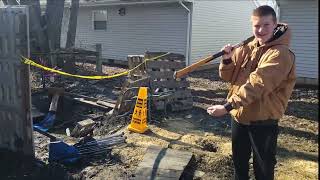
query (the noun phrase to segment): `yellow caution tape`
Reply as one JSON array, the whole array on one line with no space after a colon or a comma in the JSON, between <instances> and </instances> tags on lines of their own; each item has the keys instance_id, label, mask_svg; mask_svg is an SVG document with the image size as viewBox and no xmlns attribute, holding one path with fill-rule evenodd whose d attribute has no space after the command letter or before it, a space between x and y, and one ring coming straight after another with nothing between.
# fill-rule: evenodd
<instances>
[{"instance_id":1,"label":"yellow caution tape","mask_svg":"<svg viewBox=\"0 0 320 180\"><path fill-rule=\"evenodd\" d=\"M102 75L96 76L88 76L78 75L72 74L58 70L44 66L33 61L29 59L22 56L23 60L23 63L36 67L37 67L46 71L47 71L63 75L68 76L80 78L89 79L93 79L97 80L104 79L108 79L117 77L121 76L126 75L132 71L133 71L138 68L145 63L150 60L154 60L165 56L171 53L169 52L149 59L145 59L142 63L139 64L135 67L134 68L124 72L112 75L106 76L100 76Z\"/></svg>"}]
</instances>

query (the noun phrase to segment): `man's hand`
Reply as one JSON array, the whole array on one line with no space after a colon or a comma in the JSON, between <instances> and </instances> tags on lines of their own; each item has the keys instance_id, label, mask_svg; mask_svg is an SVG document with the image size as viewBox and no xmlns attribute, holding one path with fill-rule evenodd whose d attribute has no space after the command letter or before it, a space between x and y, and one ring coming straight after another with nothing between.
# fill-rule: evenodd
<instances>
[{"instance_id":1,"label":"man's hand","mask_svg":"<svg viewBox=\"0 0 320 180\"><path fill-rule=\"evenodd\" d=\"M214 105L207 108L207 113L212 116L217 117L222 116L228 113L224 106L222 105Z\"/></svg>"},{"instance_id":2,"label":"man's hand","mask_svg":"<svg viewBox=\"0 0 320 180\"><path fill-rule=\"evenodd\" d=\"M222 59L230 59L232 56L234 52L234 51L233 47L229 44L225 45L221 50L222 50L226 53L222 56Z\"/></svg>"}]
</instances>

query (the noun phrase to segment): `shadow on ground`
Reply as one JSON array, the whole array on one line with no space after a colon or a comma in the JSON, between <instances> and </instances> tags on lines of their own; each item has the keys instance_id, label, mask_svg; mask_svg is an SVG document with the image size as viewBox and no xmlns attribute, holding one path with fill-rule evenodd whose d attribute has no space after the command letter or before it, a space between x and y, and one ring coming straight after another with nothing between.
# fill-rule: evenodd
<instances>
[{"instance_id":1,"label":"shadow on ground","mask_svg":"<svg viewBox=\"0 0 320 180\"><path fill-rule=\"evenodd\" d=\"M285 114L287 115L294 116L298 118L301 118L313 121L318 122L319 118L319 110L318 103L314 102L293 101L292 101L291 100L288 104L288 106ZM304 107L302 108L296 108L298 107Z\"/></svg>"},{"instance_id":2,"label":"shadow on ground","mask_svg":"<svg viewBox=\"0 0 320 180\"><path fill-rule=\"evenodd\" d=\"M59 179L63 180L66 179L70 179L70 176L62 165L56 164L46 164L39 160L35 159L31 157L23 156L21 152L19 153L9 151L5 150L0 150L0 155L1 159L0 164L0 179L22 179L26 180L41 179L50 179L54 180Z\"/></svg>"},{"instance_id":3,"label":"shadow on ground","mask_svg":"<svg viewBox=\"0 0 320 180\"><path fill-rule=\"evenodd\" d=\"M284 147L279 147L278 145L277 152L278 152L277 155L286 159L300 159L309 161L318 162L318 156L316 155L309 154L304 152L300 152L293 150L288 150L288 149Z\"/></svg>"}]
</instances>

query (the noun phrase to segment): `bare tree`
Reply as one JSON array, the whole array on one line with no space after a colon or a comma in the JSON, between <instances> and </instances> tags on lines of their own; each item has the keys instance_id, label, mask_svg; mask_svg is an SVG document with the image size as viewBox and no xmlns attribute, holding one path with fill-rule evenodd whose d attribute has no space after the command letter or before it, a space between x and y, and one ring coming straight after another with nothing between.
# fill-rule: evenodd
<instances>
[{"instance_id":1,"label":"bare tree","mask_svg":"<svg viewBox=\"0 0 320 180\"><path fill-rule=\"evenodd\" d=\"M46 10L45 15L46 29L48 40L48 44L50 52L54 52L55 50L60 48L61 29L63 14L64 8L64 4L65 0L47 0ZM50 57L51 65L53 66L57 65L56 55L51 55Z\"/></svg>"},{"instance_id":2,"label":"bare tree","mask_svg":"<svg viewBox=\"0 0 320 180\"><path fill-rule=\"evenodd\" d=\"M29 6L30 32L30 43L31 53L35 53L40 52L44 53L49 51L48 39L45 27L46 27L46 22L42 22L44 21L41 14L40 1L38 0L22 0L19 2L23 5L27 5Z\"/></svg>"},{"instance_id":3,"label":"bare tree","mask_svg":"<svg viewBox=\"0 0 320 180\"><path fill-rule=\"evenodd\" d=\"M66 44L66 48L70 48L74 47L76 34L77 20L79 5L79 0L72 0L71 3L71 5L70 14L68 27ZM73 55L72 57L68 59L68 60L64 65L64 70L70 73L73 73L75 70L75 58Z\"/></svg>"},{"instance_id":4,"label":"bare tree","mask_svg":"<svg viewBox=\"0 0 320 180\"><path fill-rule=\"evenodd\" d=\"M55 50L56 49L60 48L60 47L61 27L63 15L64 8L64 4L65 0L47 0L46 10L45 14L46 22L46 26L47 30L46 30L48 38L49 44L49 48L51 52Z\"/></svg>"},{"instance_id":5,"label":"bare tree","mask_svg":"<svg viewBox=\"0 0 320 180\"><path fill-rule=\"evenodd\" d=\"M54 51L60 48L61 27L65 0L47 0L46 6L45 13L42 13L40 4L40 0L20 0L20 5L29 5L30 33L30 43L31 55L38 53L49 53ZM18 1L14 0L1 0L6 5L19 5ZM55 65L56 63L55 61L51 61L51 65Z\"/></svg>"},{"instance_id":6,"label":"bare tree","mask_svg":"<svg viewBox=\"0 0 320 180\"><path fill-rule=\"evenodd\" d=\"M71 5L70 15L68 29L67 33L67 37L66 48L68 48L73 47L75 43L76 31L77 24L77 20L79 5L79 0L72 0Z\"/></svg>"},{"instance_id":7,"label":"bare tree","mask_svg":"<svg viewBox=\"0 0 320 180\"><path fill-rule=\"evenodd\" d=\"M40 6L40 0L2 0L4 5L19 5L19 3L22 5L29 5L30 33L30 43L31 55L33 56L40 53L49 54L55 51L60 48L61 29L63 16L64 12L64 8L65 0L46 0L46 4L45 9ZM71 5L69 21L67 35L66 48L74 47L75 41L77 23L77 19L79 7L79 0L72 0ZM72 71L74 64L73 60L71 58L69 62L62 66L68 66L65 68ZM50 64L53 66L57 65L56 57L51 54L50 57Z\"/></svg>"}]
</instances>

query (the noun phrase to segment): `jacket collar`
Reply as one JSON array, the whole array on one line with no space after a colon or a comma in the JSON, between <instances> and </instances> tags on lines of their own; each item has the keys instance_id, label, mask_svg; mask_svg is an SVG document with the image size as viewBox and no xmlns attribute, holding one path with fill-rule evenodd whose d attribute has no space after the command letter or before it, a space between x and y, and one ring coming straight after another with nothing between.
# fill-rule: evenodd
<instances>
[{"instance_id":1,"label":"jacket collar","mask_svg":"<svg viewBox=\"0 0 320 180\"><path fill-rule=\"evenodd\" d=\"M291 30L288 26L287 24L283 23L278 23L277 27L275 29L273 37L267 42L264 45L258 46L259 44L258 40L256 38L251 42L247 45L252 46L255 48L260 47L270 47L276 45L284 45L289 46L291 37Z\"/></svg>"}]
</instances>

